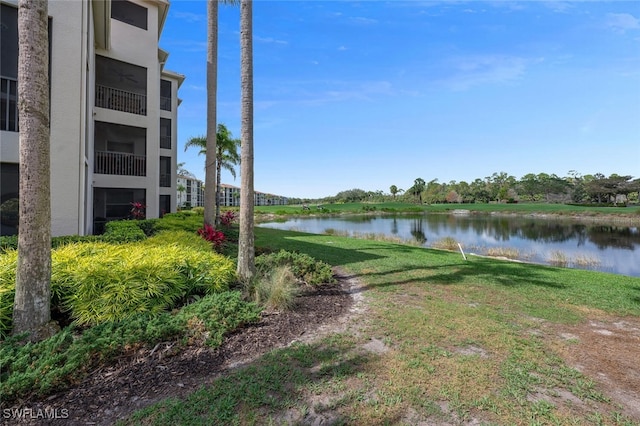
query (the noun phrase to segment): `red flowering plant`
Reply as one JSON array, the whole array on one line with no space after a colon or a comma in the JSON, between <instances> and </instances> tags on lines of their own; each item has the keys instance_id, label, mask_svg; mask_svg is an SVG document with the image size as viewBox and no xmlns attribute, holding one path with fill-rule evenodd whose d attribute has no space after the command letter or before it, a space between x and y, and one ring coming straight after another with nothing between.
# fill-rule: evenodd
<instances>
[{"instance_id":1,"label":"red flowering plant","mask_svg":"<svg viewBox=\"0 0 640 426\"><path fill-rule=\"evenodd\" d=\"M130 212L132 218L138 220L145 219L146 216L145 213L146 206L143 203L139 202L132 202L130 203L132 207Z\"/></svg>"},{"instance_id":2,"label":"red flowering plant","mask_svg":"<svg viewBox=\"0 0 640 426\"><path fill-rule=\"evenodd\" d=\"M215 250L218 251L220 250L225 241L225 236L222 232L217 230L212 226L208 224L205 224L204 227L197 230L198 235L199 235L207 241L211 242L213 245Z\"/></svg>"},{"instance_id":3,"label":"red flowering plant","mask_svg":"<svg viewBox=\"0 0 640 426\"><path fill-rule=\"evenodd\" d=\"M226 227L230 227L236 218L236 215L234 211L225 211L220 217L220 222L222 225Z\"/></svg>"}]
</instances>

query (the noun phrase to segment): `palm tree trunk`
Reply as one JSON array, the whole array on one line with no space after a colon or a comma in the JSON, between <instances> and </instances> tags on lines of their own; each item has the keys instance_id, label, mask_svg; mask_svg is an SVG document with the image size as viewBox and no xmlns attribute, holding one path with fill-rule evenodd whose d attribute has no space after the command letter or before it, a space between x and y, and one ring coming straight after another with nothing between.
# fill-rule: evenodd
<instances>
[{"instance_id":1,"label":"palm tree trunk","mask_svg":"<svg viewBox=\"0 0 640 426\"><path fill-rule=\"evenodd\" d=\"M18 261L13 316L13 333L30 332L29 339L33 341L45 338L46 326L50 319L51 239L50 172L49 74L48 69L49 58L48 39L48 0L20 0L18 7L19 54L18 61L18 90L20 163Z\"/></svg>"},{"instance_id":2,"label":"palm tree trunk","mask_svg":"<svg viewBox=\"0 0 640 426\"><path fill-rule=\"evenodd\" d=\"M219 159L217 159L216 170L217 168L216 180L216 184L217 184L216 188L215 201L215 226L218 227L220 223L220 208L221 186L221 177L222 161Z\"/></svg>"},{"instance_id":3,"label":"palm tree trunk","mask_svg":"<svg viewBox=\"0 0 640 426\"><path fill-rule=\"evenodd\" d=\"M238 257L238 266L237 271L241 280L248 281L255 273L254 222L254 192L253 155L253 64L252 41L252 0L241 0L240 7L241 60L241 166L240 221Z\"/></svg>"},{"instance_id":4,"label":"palm tree trunk","mask_svg":"<svg viewBox=\"0 0 640 426\"><path fill-rule=\"evenodd\" d=\"M218 31L218 0L208 0L208 22L207 45L207 135L206 148L205 171L204 206L204 224L215 226L216 171L216 143L217 121L217 65Z\"/></svg>"}]
</instances>

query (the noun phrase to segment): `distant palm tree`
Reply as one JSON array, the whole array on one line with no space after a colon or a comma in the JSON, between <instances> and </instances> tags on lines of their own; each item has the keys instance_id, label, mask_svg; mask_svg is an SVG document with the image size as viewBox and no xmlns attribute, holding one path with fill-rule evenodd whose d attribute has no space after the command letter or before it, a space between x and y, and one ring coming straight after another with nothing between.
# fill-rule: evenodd
<instances>
[{"instance_id":1,"label":"distant palm tree","mask_svg":"<svg viewBox=\"0 0 640 426\"><path fill-rule=\"evenodd\" d=\"M221 171L223 168L229 171L234 178L236 178L236 172L234 167L240 162L240 156L237 149L240 145L240 139L234 139L231 133L224 124L220 123L218 127L216 138L216 180L217 184L215 190L215 225L219 225L220 217ZM207 139L203 136L199 136L190 138L185 145L185 150L191 147L195 147L200 149L197 155L206 155L207 149Z\"/></svg>"},{"instance_id":2,"label":"distant palm tree","mask_svg":"<svg viewBox=\"0 0 640 426\"><path fill-rule=\"evenodd\" d=\"M217 176L215 221L217 227L220 222L221 186L221 170L223 168L230 172L234 179L236 178L236 172L234 166L238 165L241 159L237 148L241 146L241 140L233 138L231 133L224 124L219 124L217 134L217 151L216 155L217 167Z\"/></svg>"},{"instance_id":3,"label":"distant palm tree","mask_svg":"<svg viewBox=\"0 0 640 426\"><path fill-rule=\"evenodd\" d=\"M240 280L249 281L255 273L254 220L254 173L253 128L253 62L252 39L252 0L241 0L240 7L240 34L241 56L241 174L240 207L240 228L239 232L237 270Z\"/></svg>"},{"instance_id":4,"label":"distant palm tree","mask_svg":"<svg viewBox=\"0 0 640 426\"><path fill-rule=\"evenodd\" d=\"M48 0L20 0L18 4L18 97L19 119L19 217L18 256L13 313L13 334L29 332L28 339L32 341L42 340L50 336L53 330L47 326L51 318L50 310L51 288L51 232L50 165L49 64L48 41Z\"/></svg>"}]
</instances>

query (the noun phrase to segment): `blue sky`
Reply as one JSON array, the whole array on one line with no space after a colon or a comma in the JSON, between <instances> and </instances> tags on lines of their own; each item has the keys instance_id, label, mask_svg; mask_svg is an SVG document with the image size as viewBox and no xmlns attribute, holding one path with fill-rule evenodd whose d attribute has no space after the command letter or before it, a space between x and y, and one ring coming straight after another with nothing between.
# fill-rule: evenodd
<instances>
[{"instance_id":1,"label":"blue sky","mask_svg":"<svg viewBox=\"0 0 640 426\"><path fill-rule=\"evenodd\" d=\"M528 173L547 173L565 177L569 171L640 176L640 1L580 2L550 1L278 1L258 0L254 2L254 114L255 188L259 191L293 197L325 197L351 188L388 192L391 185L407 190L415 179L470 182L503 171L519 178ZM180 90L178 161L198 177L204 180L204 157L183 150L186 139L206 132L206 1L172 0L160 45L171 53L166 68L187 76ZM239 7L221 5L219 20L218 120L240 138L240 88ZM222 182L240 186L239 168L237 180L224 172Z\"/></svg>"}]
</instances>

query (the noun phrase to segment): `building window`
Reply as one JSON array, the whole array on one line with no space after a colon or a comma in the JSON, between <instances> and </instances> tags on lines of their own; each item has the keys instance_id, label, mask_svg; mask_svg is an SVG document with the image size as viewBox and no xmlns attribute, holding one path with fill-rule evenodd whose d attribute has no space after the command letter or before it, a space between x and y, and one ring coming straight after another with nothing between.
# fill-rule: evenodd
<instances>
[{"instance_id":1,"label":"building window","mask_svg":"<svg viewBox=\"0 0 640 426\"><path fill-rule=\"evenodd\" d=\"M17 8L4 4L0 4L0 131L9 131L18 132L17 86L18 68L18 15ZM48 39L51 40L52 20L48 19ZM51 44L49 41L49 58L52 53ZM49 61L49 77L51 74L51 61Z\"/></svg>"},{"instance_id":2,"label":"building window","mask_svg":"<svg viewBox=\"0 0 640 426\"><path fill-rule=\"evenodd\" d=\"M171 196L169 195L160 195L159 198L159 216L160 218L164 216L164 214L172 212L171 211Z\"/></svg>"},{"instance_id":3,"label":"building window","mask_svg":"<svg viewBox=\"0 0 640 426\"><path fill-rule=\"evenodd\" d=\"M111 11L111 18L145 30L147 30L147 10L146 8L126 0L112 0Z\"/></svg>"},{"instance_id":4,"label":"building window","mask_svg":"<svg viewBox=\"0 0 640 426\"><path fill-rule=\"evenodd\" d=\"M19 179L19 169L18 164L10 163L0 163L0 236L11 235L17 234L19 217L18 213Z\"/></svg>"},{"instance_id":5,"label":"building window","mask_svg":"<svg viewBox=\"0 0 640 426\"><path fill-rule=\"evenodd\" d=\"M160 148L167 149L171 149L171 119L161 118L160 121Z\"/></svg>"},{"instance_id":6,"label":"building window","mask_svg":"<svg viewBox=\"0 0 640 426\"><path fill-rule=\"evenodd\" d=\"M160 178L159 187L171 187L171 157L167 157L161 156L160 159Z\"/></svg>"},{"instance_id":7,"label":"building window","mask_svg":"<svg viewBox=\"0 0 640 426\"><path fill-rule=\"evenodd\" d=\"M171 111L172 95L172 85L170 81L166 80L160 80L160 106L161 110Z\"/></svg>"},{"instance_id":8,"label":"building window","mask_svg":"<svg viewBox=\"0 0 640 426\"><path fill-rule=\"evenodd\" d=\"M18 50L17 9L4 4L0 5L0 130L18 132L17 97Z\"/></svg>"},{"instance_id":9,"label":"building window","mask_svg":"<svg viewBox=\"0 0 640 426\"><path fill-rule=\"evenodd\" d=\"M0 80L0 130L7 131L18 132L19 130L18 124L17 101L17 80L2 77Z\"/></svg>"}]
</instances>

